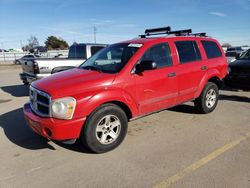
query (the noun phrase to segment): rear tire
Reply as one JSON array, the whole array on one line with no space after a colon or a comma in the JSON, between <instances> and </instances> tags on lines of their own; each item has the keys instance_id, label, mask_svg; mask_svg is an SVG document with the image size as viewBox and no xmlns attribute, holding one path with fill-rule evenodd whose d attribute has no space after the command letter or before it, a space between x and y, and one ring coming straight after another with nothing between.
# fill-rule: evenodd
<instances>
[{"instance_id":1,"label":"rear tire","mask_svg":"<svg viewBox=\"0 0 250 188\"><path fill-rule=\"evenodd\" d=\"M211 82L208 82L204 88L201 94L194 102L195 106L198 110L201 113L206 114L211 112L216 108L218 101L219 94L219 90L217 85Z\"/></svg>"},{"instance_id":2,"label":"rear tire","mask_svg":"<svg viewBox=\"0 0 250 188\"><path fill-rule=\"evenodd\" d=\"M103 105L98 108L88 117L81 135L81 139L84 145L88 147L92 151L96 153L103 153L112 150L117 147L121 144L125 137L127 132L128 120L126 115L124 111L117 105L108 103Z\"/></svg>"}]
</instances>

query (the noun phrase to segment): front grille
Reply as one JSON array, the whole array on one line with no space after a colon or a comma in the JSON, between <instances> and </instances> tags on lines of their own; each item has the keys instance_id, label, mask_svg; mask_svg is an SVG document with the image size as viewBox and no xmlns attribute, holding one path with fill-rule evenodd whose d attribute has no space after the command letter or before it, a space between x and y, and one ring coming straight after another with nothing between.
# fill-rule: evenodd
<instances>
[{"instance_id":1,"label":"front grille","mask_svg":"<svg viewBox=\"0 0 250 188\"><path fill-rule=\"evenodd\" d=\"M35 88L31 86L30 87L30 104L33 112L40 116L45 117L50 117L51 115L50 111L51 97L46 93Z\"/></svg>"}]
</instances>

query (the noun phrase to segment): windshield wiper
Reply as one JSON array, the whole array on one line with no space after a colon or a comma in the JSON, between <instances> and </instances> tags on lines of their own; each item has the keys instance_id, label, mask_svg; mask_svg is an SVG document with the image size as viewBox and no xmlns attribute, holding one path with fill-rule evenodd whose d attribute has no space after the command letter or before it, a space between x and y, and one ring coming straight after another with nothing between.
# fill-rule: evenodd
<instances>
[{"instance_id":1,"label":"windshield wiper","mask_svg":"<svg viewBox=\"0 0 250 188\"><path fill-rule=\"evenodd\" d=\"M88 65L90 66L86 66L80 67L87 70L92 70L100 72L101 72L103 71L99 68L94 66Z\"/></svg>"}]
</instances>

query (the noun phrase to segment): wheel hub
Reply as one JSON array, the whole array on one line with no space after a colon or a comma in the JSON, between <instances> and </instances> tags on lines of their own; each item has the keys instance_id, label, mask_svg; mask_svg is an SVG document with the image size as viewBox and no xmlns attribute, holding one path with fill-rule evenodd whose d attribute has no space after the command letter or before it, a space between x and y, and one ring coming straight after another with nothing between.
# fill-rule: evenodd
<instances>
[{"instance_id":1,"label":"wheel hub","mask_svg":"<svg viewBox=\"0 0 250 188\"><path fill-rule=\"evenodd\" d=\"M98 141L102 144L110 144L115 141L118 137L121 129L121 123L118 117L114 115L105 115L98 123L96 129L96 137Z\"/></svg>"},{"instance_id":2,"label":"wheel hub","mask_svg":"<svg viewBox=\"0 0 250 188\"><path fill-rule=\"evenodd\" d=\"M206 97L206 106L209 108L211 108L215 105L217 97L216 92L214 89L211 89L207 92Z\"/></svg>"}]
</instances>

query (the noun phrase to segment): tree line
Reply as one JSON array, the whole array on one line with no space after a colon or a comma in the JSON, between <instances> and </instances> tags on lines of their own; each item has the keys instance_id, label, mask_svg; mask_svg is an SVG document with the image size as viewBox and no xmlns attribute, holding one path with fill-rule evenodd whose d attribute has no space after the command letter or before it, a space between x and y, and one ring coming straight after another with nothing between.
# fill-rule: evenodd
<instances>
[{"instance_id":1,"label":"tree line","mask_svg":"<svg viewBox=\"0 0 250 188\"><path fill-rule=\"evenodd\" d=\"M27 40L28 42L29 43L22 47L23 52L24 51L29 51L33 53L37 47L43 47L47 49L48 50L63 50L68 49L69 45L68 44L64 39L53 36L48 36L45 42L44 41L44 46L39 46L39 43L37 37L33 36L29 36L31 37Z\"/></svg>"}]
</instances>

